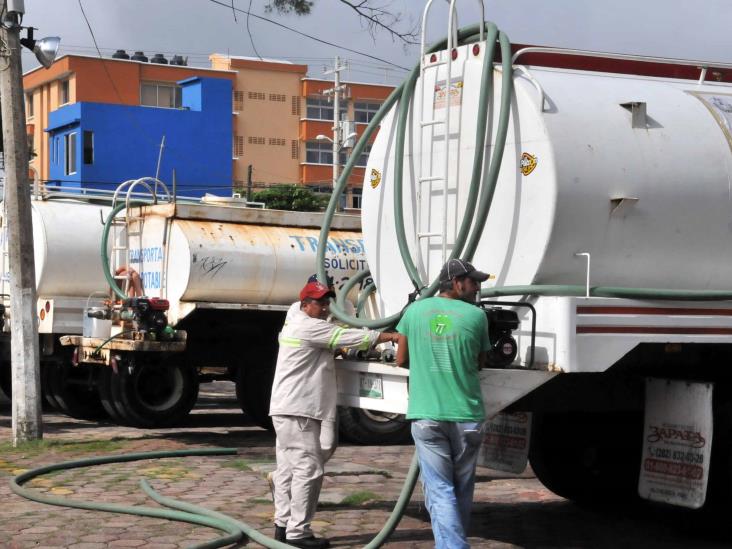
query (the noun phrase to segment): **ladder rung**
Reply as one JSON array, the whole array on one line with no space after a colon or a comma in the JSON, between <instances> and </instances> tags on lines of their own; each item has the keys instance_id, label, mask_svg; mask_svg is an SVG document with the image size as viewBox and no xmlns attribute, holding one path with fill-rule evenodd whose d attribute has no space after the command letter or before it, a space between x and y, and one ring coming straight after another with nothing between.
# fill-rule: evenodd
<instances>
[{"instance_id":1,"label":"ladder rung","mask_svg":"<svg viewBox=\"0 0 732 549\"><path fill-rule=\"evenodd\" d=\"M419 182L441 181L443 178L442 176L431 176L427 177L421 177L419 178Z\"/></svg>"},{"instance_id":2,"label":"ladder rung","mask_svg":"<svg viewBox=\"0 0 732 549\"><path fill-rule=\"evenodd\" d=\"M445 120L442 120L435 119L431 120L425 120L420 122L420 123L422 127L434 125L443 124L445 123Z\"/></svg>"},{"instance_id":3,"label":"ladder rung","mask_svg":"<svg viewBox=\"0 0 732 549\"><path fill-rule=\"evenodd\" d=\"M442 237L442 233L436 232L431 232L429 233L418 233L417 236L419 238Z\"/></svg>"}]
</instances>

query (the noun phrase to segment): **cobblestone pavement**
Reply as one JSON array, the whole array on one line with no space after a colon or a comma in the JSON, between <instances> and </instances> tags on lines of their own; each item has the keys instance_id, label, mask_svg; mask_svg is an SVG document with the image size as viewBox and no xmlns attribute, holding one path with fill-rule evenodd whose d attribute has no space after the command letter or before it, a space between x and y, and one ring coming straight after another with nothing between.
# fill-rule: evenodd
<instances>
[{"instance_id":1,"label":"cobblestone pavement","mask_svg":"<svg viewBox=\"0 0 732 549\"><path fill-rule=\"evenodd\" d=\"M65 497L134 505L158 506L139 489L138 480L144 477L163 495L202 505L236 517L272 535L272 501L264 475L274 468L274 436L247 423L233 399L231 383L203 384L198 406L185 426L172 429L146 430L74 420L55 414L45 414L44 443L38 448L12 449L10 406L4 397L0 405L0 547L98 549L109 547L140 547L158 549L185 547L219 535L211 529L171 521L47 506L23 499L10 492L7 480L24 469L93 455L222 446L239 448L238 456L177 458L107 465L46 475L29 483L33 489ZM723 539L710 537L684 515L617 510L587 511L549 492L528 472L516 477L479 467L470 540L472 547L493 548L695 547L704 548L731 546ZM365 447L342 445L329 464L314 527L317 533L331 538L334 547L361 547L377 532L387 518L402 485L413 452L410 446ZM397 532L386 546L393 548L420 548L433 546L428 517L424 511L422 494L418 488Z\"/></svg>"}]
</instances>

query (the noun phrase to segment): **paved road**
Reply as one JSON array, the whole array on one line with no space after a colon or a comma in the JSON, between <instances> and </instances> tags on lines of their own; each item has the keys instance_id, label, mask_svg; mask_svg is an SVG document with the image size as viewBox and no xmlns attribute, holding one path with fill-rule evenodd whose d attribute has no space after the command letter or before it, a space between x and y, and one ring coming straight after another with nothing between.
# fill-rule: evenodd
<instances>
[{"instance_id":1,"label":"paved road","mask_svg":"<svg viewBox=\"0 0 732 549\"><path fill-rule=\"evenodd\" d=\"M217 536L211 529L154 519L45 506L14 496L5 481L25 468L104 453L121 453L217 446L237 447L240 454L234 457L180 458L109 465L46 476L31 483L34 489L70 498L138 505L156 506L138 489L139 478L146 478L160 493L229 514L271 534L272 502L263 474L274 468L274 436L247 423L233 399L231 383L203 384L199 404L186 425L175 429L145 430L79 421L53 414L45 415L45 441L42 448L11 449L11 409L6 399L0 400L0 531L0 547L98 549L109 547L179 548ZM708 548L732 546L723 534L709 532L699 521L684 514L613 509L600 512L583 509L547 491L529 472L515 477L479 467L470 543L475 548L632 548L681 547ZM364 447L341 445L329 465L314 529L331 538L335 547L361 547L382 526L396 498L413 454L410 446ZM432 537L421 493L418 489L398 530L387 546L394 548L431 548Z\"/></svg>"}]
</instances>

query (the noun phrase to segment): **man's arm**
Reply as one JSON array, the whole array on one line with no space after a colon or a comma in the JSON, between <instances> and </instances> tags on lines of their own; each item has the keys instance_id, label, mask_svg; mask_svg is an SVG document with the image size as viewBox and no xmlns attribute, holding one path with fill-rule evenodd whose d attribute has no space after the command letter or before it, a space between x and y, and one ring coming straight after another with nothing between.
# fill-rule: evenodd
<instances>
[{"instance_id":1,"label":"man's arm","mask_svg":"<svg viewBox=\"0 0 732 549\"><path fill-rule=\"evenodd\" d=\"M396 364L400 367L404 367L408 365L409 361L408 345L407 340L407 336L403 334L398 334L397 345L398 345L396 357Z\"/></svg>"}]
</instances>

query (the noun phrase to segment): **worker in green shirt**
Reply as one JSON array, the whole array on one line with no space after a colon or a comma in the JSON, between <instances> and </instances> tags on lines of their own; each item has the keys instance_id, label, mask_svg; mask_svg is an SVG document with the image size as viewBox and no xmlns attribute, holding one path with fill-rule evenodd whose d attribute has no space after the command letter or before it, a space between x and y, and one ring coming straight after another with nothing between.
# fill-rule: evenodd
<instances>
[{"instance_id":1,"label":"worker in green shirt","mask_svg":"<svg viewBox=\"0 0 732 549\"><path fill-rule=\"evenodd\" d=\"M478 373L485 362L490 345L486 314L474 304L481 284L489 275L479 271L466 261L452 259L443 266L440 275L440 292L438 296L417 301L408 307L398 325L399 341L396 361L399 366L410 365L408 419L414 420L411 429L419 460L426 503L430 515L437 549L459 549L468 547L467 534L472 503L477 457L483 434L484 411Z\"/></svg>"}]
</instances>

